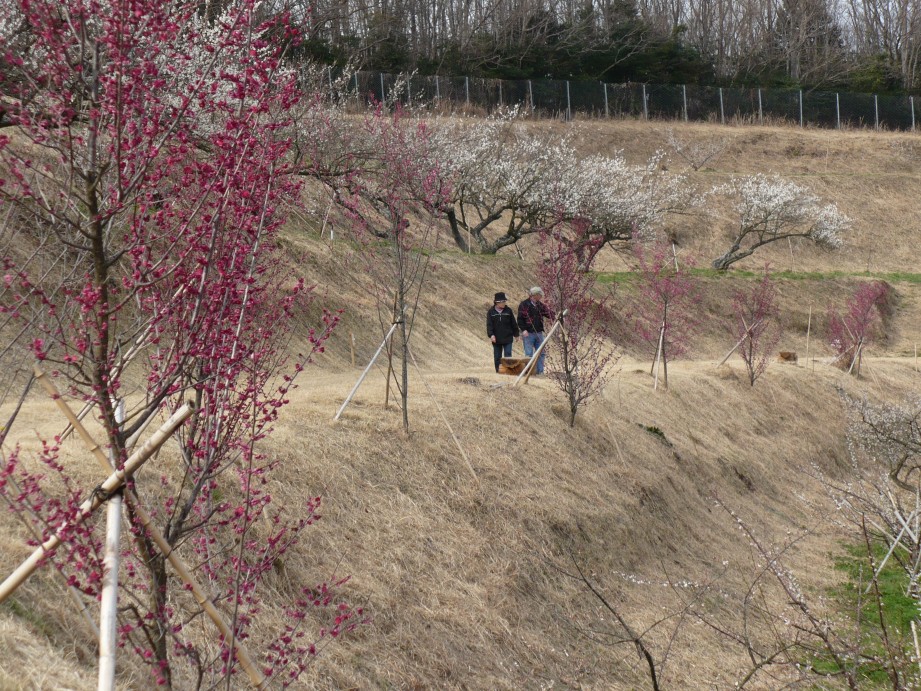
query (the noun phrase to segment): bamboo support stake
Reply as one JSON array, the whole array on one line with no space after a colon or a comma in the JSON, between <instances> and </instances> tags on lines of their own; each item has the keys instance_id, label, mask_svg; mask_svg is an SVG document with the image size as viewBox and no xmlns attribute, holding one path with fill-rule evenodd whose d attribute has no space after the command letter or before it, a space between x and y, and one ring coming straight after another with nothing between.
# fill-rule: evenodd
<instances>
[{"instance_id":1,"label":"bamboo support stake","mask_svg":"<svg viewBox=\"0 0 921 691\"><path fill-rule=\"evenodd\" d=\"M100 633L96 621L89 611L86 602L82 599L79 591L73 586L67 585L66 587L74 603L97 642L99 641ZM41 534L35 527L35 526L23 517L19 517L24 526L32 535L36 542L41 542ZM10 483L19 490L14 478L8 478ZM29 512L37 518L37 516L30 508Z\"/></svg>"},{"instance_id":2,"label":"bamboo support stake","mask_svg":"<svg viewBox=\"0 0 921 691\"><path fill-rule=\"evenodd\" d=\"M807 325L806 348L806 361L808 365L810 349L811 322L812 307L810 304Z\"/></svg>"},{"instance_id":3,"label":"bamboo support stake","mask_svg":"<svg viewBox=\"0 0 921 691\"><path fill-rule=\"evenodd\" d=\"M568 312L568 310L564 310L562 314L557 319L544 340L533 354L523 370L515 381L512 386L516 387L523 378L524 380L523 384L527 382L536 366L539 357L555 332Z\"/></svg>"},{"instance_id":4,"label":"bamboo support stake","mask_svg":"<svg viewBox=\"0 0 921 691\"><path fill-rule=\"evenodd\" d=\"M857 371L856 375L859 379L860 371L860 367L859 363L862 358L862 341L860 341L856 344L857 346L849 368L848 369L848 374L851 374L853 372L855 364L857 364Z\"/></svg>"},{"instance_id":5,"label":"bamboo support stake","mask_svg":"<svg viewBox=\"0 0 921 691\"><path fill-rule=\"evenodd\" d=\"M100 598L98 691L111 691L115 688L116 656L118 642L117 627L118 577L122 510L123 497L122 492L116 492L109 499L106 505L106 533L104 549L102 589ZM120 399L114 407L115 421L120 428L125 418L125 406L124 399ZM110 465L114 468L117 462L110 448L109 453Z\"/></svg>"},{"instance_id":6,"label":"bamboo support stake","mask_svg":"<svg viewBox=\"0 0 921 691\"><path fill-rule=\"evenodd\" d=\"M103 580L100 606L98 691L110 691L115 688L116 654L118 641L117 628L117 604L120 533L121 529L122 497L120 493L116 493L108 500L106 508L106 532L103 568Z\"/></svg>"},{"instance_id":7,"label":"bamboo support stake","mask_svg":"<svg viewBox=\"0 0 921 691\"><path fill-rule=\"evenodd\" d=\"M761 319L752 325L752 327L748 328L745 334L733 347L718 364L717 367L722 366L750 335L753 330L761 323Z\"/></svg>"},{"instance_id":8,"label":"bamboo support stake","mask_svg":"<svg viewBox=\"0 0 921 691\"><path fill-rule=\"evenodd\" d=\"M113 493L119 490L134 473L172 434L180 425L195 412L194 404L187 402L168 419L126 462L122 470L115 470L81 505L74 524L81 523L100 507ZM0 602L2 602L20 586L63 541L62 536L71 525L66 523L35 550L0 586Z\"/></svg>"},{"instance_id":9,"label":"bamboo support stake","mask_svg":"<svg viewBox=\"0 0 921 691\"><path fill-rule=\"evenodd\" d=\"M478 477L467 455L437 400L432 390L424 376L411 349L407 347L407 350L420 377L435 406L451 435L468 469L476 484L479 485Z\"/></svg>"},{"instance_id":10,"label":"bamboo support stake","mask_svg":"<svg viewBox=\"0 0 921 691\"><path fill-rule=\"evenodd\" d=\"M235 655L255 688L264 688L265 678L250 657L247 650L240 641L235 640L233 632L204 590L193 577L191 572L154 523L136 496L132 492L126 491L126 499L140 522L158 548L176 572L180 579L192 593L195 599L227 642L233 641ZM34 371L38 381L46 390L89 449L107 472L112 470L108 458L63 399L53 383L41 369L36 366Z\"/></svg>"},{"instance_id":11,"label":"bamboo support stake","mask_svg":"<svg viewBox=\"0 0 921 691\"><path fill-rule=\"evenodd\" d=\"M654 391L657 390L659 375L659 366L664 347L664 332L666 325L665 321L663 321L663 325L660 329L660 335L657 347L656 356L653 364L654 376Z\"/></svg>"},{"instance_id":12,"label":"bamboo support stake","mask_svg":"<svg viewBox=\"0 0 921 691\"><path fill-rule=\"evenodd\" d=\"M400 322L395 322L387 333L371 360L339 409L333 419L335 422L339 419L342 413L350 402L376 360L384 348L396 328Z\"/></svg>"}]
</instances>

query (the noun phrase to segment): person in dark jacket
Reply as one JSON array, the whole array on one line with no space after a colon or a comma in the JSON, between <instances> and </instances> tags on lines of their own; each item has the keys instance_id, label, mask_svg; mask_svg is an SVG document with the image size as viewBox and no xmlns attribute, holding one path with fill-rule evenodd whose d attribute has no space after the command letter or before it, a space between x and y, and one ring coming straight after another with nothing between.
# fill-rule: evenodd
<instances>
[{"instance_id":1,"label":"person in dark jacket","mask_svg":"<svg viewBox=\"0 0 921 691\"><path fill-rule=\"evenodd\" d=\"M488 310L486 322L487 335L490 339L493 345L495 369L498 373L501 356L511 357L513 341L519 336L519 329L513 311L507 305L507 298L503 292L497 292L494 297L494 306Z\"/></svg>"},{"instance_id":2,"label":"person in dark jacket","mask_svg":"<svg viewBox=\"0 0 921 691\"><path fill-rule=\"evenodd\" d=\"M539 287L532 287L529 292L529 297L519 304L517 322L521 334L526 357L531 357L544 340L545 325L549 327L554 319L552 312L543 301L543 290ZM542 350L534 371L538 375L543 374L545 354Z\"/></svg>"}]
</instances>

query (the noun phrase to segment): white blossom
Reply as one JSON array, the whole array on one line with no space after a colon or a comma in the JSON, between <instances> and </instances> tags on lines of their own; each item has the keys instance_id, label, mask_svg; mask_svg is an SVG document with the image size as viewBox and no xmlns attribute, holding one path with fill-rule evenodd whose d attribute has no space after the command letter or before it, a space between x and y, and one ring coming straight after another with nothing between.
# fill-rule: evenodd
<instances>
[{"instance_id":1,"label":"white blossom","mask_svg":"<svg viewBox=\"0 0 921 691\"><path fill-rule=\"evenodd\" d=\"M758 175L734 179L730 182L714 189L714 193L730 197L739 222L737 228L733 233L733 244L727 252L713 262L715 268L725 269L734 262L752 254L758 247L783 238L804 237L830 249L838 249L843 243L841 235L850 228L851 220L832 204L823 205L817 195L801 185L777 176Z\"/></svg>"}]
</instances>

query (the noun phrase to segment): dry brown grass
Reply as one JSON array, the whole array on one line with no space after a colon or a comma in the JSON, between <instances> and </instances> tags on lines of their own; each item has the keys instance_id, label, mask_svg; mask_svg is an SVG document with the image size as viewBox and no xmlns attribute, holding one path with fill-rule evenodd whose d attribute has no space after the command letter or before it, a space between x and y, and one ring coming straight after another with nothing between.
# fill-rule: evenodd
<instances>
[{"instance_id":1,"label":"dry brown grass","mask_svg":"<svg viewBox=\"0 0 921 691\"><path fill-rule=\"evenodd\" d=\"M493 292L503 290L515 299L533 282L531 267L509 251L494 257L463 256L443 242L431 284L424 295L413 348L480 479L475 484L417 377L410 385L412 435L403 437L397 409L383 410L384 376L375 371L338 424L331 418L359 373L350 364L350 335L355 334L357 363L366 363L380 340L380 327L359 267L345 244L327 245L305 230L291 228L283 240L296 271L317 285L317 303L298 325L298 343L321 305L345 309L342 324L297 389L279 423L270 451L284 462L271 487L276 503L295 509L310 495L323 495L323 518L265 586L273 600L264 630L281 628L281 608L301 586L349 574L346 594L370 613L370 623L324 651L305 677L305 688L644 689L644 672L632 647L604 645L585 636L588 628L608 626L605 614L585 589L556 570L571 549L636 629L649 625L675 604L663 577L703 581L726 570L720 585L737 594L752 571L749 547L727 516L713 505L714 495L735 509L767 540L783 540L788 531L814 525L817 531L792 553L792 562L809 594L818 598L838 576L830 567L840 537L815 469L840 480L848 473L843 438L844 419L835 387L876 397L897 397L919 385L911 357L921 315L917 283L896 282L899 301L885 341L876 347L859 382L822 363L774 364L753 390L736 363L717 370L715 362L729 346L718 325L738 278L707 278L706 329L690 360L671 365L669 392L653 392L645 354L630 345L603 397L568 427L561 397L547 378L513 391L493 371L482 323ZM774 128L674 126L684 136L729 136L733 143L712 169L691 174L702 185L732 173L772 171L801 175L841 202L863 229L842 253L828 254L803 247L796 250L794 269L862 271L872 250L874 271L915 271L911 233L918 224L918 139L909 135L828 132ZM58 580L42 571L0 613L0 664L0 688L90 688L94 678L93 646ZM728 688L748 663L741 651L702 627L685 627L664 670L666 688ZM781 347L804 352L808 307L813 309L812 354L828 357L817 333L820 316L860 279L783 281L780 290L787 336ZM624 149L633 161L664 145L664 126L630 122L575 124L585 148ZM684 247L706 258L719 246L719 224L695 216L679 229ZM37 394L27 405L23 444L61 429L51 405ZM5 512L0 517L0 567L6 574L26 552L23 529ZM74 441L63 450L87 488L99 482L95 469ZM171 455L165 450L149 475L169 471ZM729 619L739 614L724 602L713 601L713 611ZM787 248L763 255L784 270ZM126 676L125 685L142 689L144 677ZM649 639L660 650L662 633ZM619 301L631 290L618 287Z\"/></svg>"}]
</instances>

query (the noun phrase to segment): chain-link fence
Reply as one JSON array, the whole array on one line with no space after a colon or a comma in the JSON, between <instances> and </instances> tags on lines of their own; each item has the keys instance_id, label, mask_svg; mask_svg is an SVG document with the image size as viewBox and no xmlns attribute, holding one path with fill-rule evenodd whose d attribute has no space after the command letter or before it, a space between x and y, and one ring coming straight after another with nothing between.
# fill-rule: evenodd
<instances>
[{"instance_id":1,"label":"chain-link fence","mask_svg":"<svg viewBox=\"0 0 921 691\"><path fill-rule=\"evenodd\" d=\"M516 106L534 115L570 119L577 116L718 122L782 123L829 128L868 128L915 131L916 127L916 108L921 107L921 99L910 95L843 93L763 88L728 88L627 83L623 84L554 80L507 80L460 77L397 75L375 72L358 72L340 82L339 94L366 104L374 101L407 105L440 107L471 112L491 112L499 108ZM329 70L330 86L334 84L334 74Z\"/></svg>"}]
</instances>

